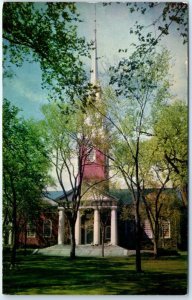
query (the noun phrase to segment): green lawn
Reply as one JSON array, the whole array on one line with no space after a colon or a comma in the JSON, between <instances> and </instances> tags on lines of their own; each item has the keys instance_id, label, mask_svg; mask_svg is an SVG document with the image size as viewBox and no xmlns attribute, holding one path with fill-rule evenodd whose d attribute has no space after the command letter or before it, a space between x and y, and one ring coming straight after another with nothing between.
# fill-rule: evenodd
<instances>
[{"instance_id":1,"label":"green lawn","mask_svg":"<svg viewBox=\"0 0 192 300\"><path fill-rule=\"evenodd\" d=\"M136 274L135 269L135 257L119 258L78 258L73 261L65 257L53 257L37 255L30 255L24 256L20 254L18 257L19 261L17 269L13 270L9 270L7 261L8 257L5 256L4 261L3 284L3 294L31 295L35 294L78 295L169 295L179 295L186 294L187 290L187 255L184 253L178 256L163 257L157 260L146 256L142 258L142 267L144 272L140 274Z\"/></svg>"}]
</instances>

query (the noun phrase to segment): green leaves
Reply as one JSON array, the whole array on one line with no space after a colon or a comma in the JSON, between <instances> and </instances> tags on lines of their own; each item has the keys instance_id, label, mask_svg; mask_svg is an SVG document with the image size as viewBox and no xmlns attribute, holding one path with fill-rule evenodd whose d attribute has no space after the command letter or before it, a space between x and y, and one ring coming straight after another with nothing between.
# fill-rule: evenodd
<instances>
[{"instance_id":1,"label":"green leaves","mask_svg":"<svg viewBox=\"0 0 192 300\"><path fill-rule=\"evenodd\" d=\"M13 200L16 201L17 209L17 219L22 215L24 221L25 217L29 219L39 208L42 191L50 181L50 177L47 175L50 165L46 155L46 143L42 137L38 123L34 123L33 121L25 121L18 117L18 107L12 106L8 100L4 99L3 108L3 186L4 198L3 196L4 205L3 209L6 211L12 211Z\"/></svg>"},{"instance_id":2,"label":"green leaves","mask_svg":"<svg viewBox=\"0 0 192 300\"><path fill-rule=\"evenodd\" d=\"M50 89L50 99L60 98L64 101L63 92L73 101L75 96L82 98L86 89L86 75L82 67L82 57L88 55L88 46L83 38L77 37L77 28L74 22L79 22L79 17L76 13L76 9L74 3L34 3L30 2L24 3L4 3L3 14L3 39L6 41L5 46L5 58L15 65L21 66L24 60L35 61L39 61L42 71L43 86Z\"/></svg>"},{"instance_id":3,"label":"green leaves","mask_svg":"<svg viewBox=\"0 0 192 300\"><path fill-rule=\"evenodd\" d=\"M156 15L158 10L158 16L154 19L153 23L147 26L143 26L137 22L136 22L134 27L130 29L130 34L136 34L140 43L147 43L147 51L150 51L152 46L158 43L164 37L162 36L168 35L171 31L173 27L176 27L182 38L184 44L188 42L188 3L147 3L143 4L139 3L129 3L129 9L131 13L136 13L140 12L141 14L145 14L147 19L148 14L151 17L152 14ZM152 37L152 30L150 31L151 36L146 39L146 28L153 26L157 26L159 32L158 36Z\"/></svg>"},{"instance_id":4,"label":"green leaves","mask_svg":"<svg viewBox=\"0 0 192 300\"><path fill-rule=\"evenodd\" d=\"M171 105L163 107L159 113L156 122L154 129L154 132L157 137L159 146L169 164L172 166L173 170L172 178L176 185L181 184L187 183L187 175L188 153L188 134L187 110L187 106L183 103L181 101L177 101Z\"/></svg>"},{"instance_id":5,"label":"green leaves","mask_svg":"<svg viewBox=\"0 0 192 300\"><path fill-rule=\"evenodd\" d=\"M135 105L139 104L141 107L143 99L145 99L146 94L148 103L156 100L160 92L160 90L162 94L162 87L167 88L164 91L164 96L169 88L169 84L165 85L165 82L168 82L168 77L169 61L170 57L168 51L164 50L160 53L145 53L146 50L138 49L127 59L122 59L116 67L114 66L110 68L110 72L111 76L110 81L110 85L113 85L117 96L125 96L130 104Z\"/></svg>"},{"instance_id":6,"label":"green leaves","mask_svg":"<svg viewBox=\"0 0 192 300\"><path fill-rule=\"evenodd\" d=\"M158 141L153 137L153 123L156 119L153 118L155 110L158 113L158 108L162 108L170 97L169 92L170 83L169 80L169 52L164 49L161 53L153 52L149 54L144 49L138 48L129 58L121 60L118 65L110 68L111 78L111 84L115 88L115 93L105 91L103 100L107 100L108 116L108 120L112 125L111 135L114 137L111 140L111 154L113 158L114 167L120 171L128 188L132 190L134 198L139 201L135 194L135 190L139 192L145 188L145 183L148 186L153 185L157 186L159 182L155 176L165 175L166 180L169 173L163 152L158 149ZM159 115L157 113L157 120Z\"/></svg>"}]
</instances>

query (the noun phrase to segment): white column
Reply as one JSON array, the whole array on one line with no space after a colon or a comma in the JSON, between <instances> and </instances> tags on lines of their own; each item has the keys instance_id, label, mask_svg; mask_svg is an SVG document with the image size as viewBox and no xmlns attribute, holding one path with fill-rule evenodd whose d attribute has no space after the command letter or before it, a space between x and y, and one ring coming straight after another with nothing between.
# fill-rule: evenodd
<instances>
[{"instance_id":1,"label":"white column","mask_svg":"<svg viewBox=\"0 0 192 300\"><path fill-rule=\"evenodd\" d=\"M8 228L9 226L8 233L8 245L12 245L12 239L13 241L12 234L12 228L13 224L12 223L8 223Z\"/></svg>"},{"instance_id":2,"label":"white column","mask_svg":"<svg viewBox=\"0 0 192 300\"><path fill-rule=\"evenodd\" d=\"M81 243L81 220L80 211L77 212L77 217L75 225L75 237L76 245L80 245Z\"/></svg>"},{"instance_id":3,"label":"white column","mask_svg":"<svg viewBox=\"0 0 192 300\"><path fill-rule=\"evenodd\" d=\"M64 209L63 207L59 207L58 209L59 213L58 229L58 244L64 244Z\"/></svg>"},{"instance_id":4,"label":"white column","mask_svg":"<svg viewBox=\"0 0 192 300\"><path fill-rule=\"evenodd\" d=\"M111 209L111 244L113 245L117 245L117 207L115 206L114 205Z\"/></svg>"},{"instance_id":5,"label":"white column","mask_svg":"<svg viewBox=\"0 0 192 300\"><path fill-rule=\"evenodd\" d=\"M100 216L98 208L95 208L94 211L94 220L93 241L94 245L99 245L100 243Z\"/></svg>"}]
</instances>

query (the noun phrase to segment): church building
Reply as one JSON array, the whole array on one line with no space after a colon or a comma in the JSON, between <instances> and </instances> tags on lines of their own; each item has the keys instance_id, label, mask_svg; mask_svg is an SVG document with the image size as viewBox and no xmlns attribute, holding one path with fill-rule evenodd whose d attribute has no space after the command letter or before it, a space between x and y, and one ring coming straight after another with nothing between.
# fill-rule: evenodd
<instances>
[{"instance_id":1,"label":"church building","mask_svg":"<svg viewBox=\"0 0 192 300\"><path fill-rule=\"evenodd\" d=\"M83 176L83 184L88 185L94 182L99 182L82 199L77 213L77 217L75 227L75 239L76 245L91 245L96 247L103 242L107 245L111 245L115 246L119 245L126 248L134 249L135 234L134 217L122 219L121 212L122 206L129 207L132 203L130 193L126 190L110 191L109 186L109 169L107 155L97 147L92 147L86 159ZM56 244L63 245L70 243L70 235L68 223L65 213L65 209L63 203L65 199L63 192L59 191L49 191L45 193L42 200L45 205L45 209L42 212L39 219L32 224L27 224L25 230L20 233L19 240L19 244L36 247L48 247ZM160 239L162 247L172 248L176 248L180 241L178 224L171 217L163 222L162 226ZM96 35L96 18L95 20L95 44L93 56L93 63L91 75L91 83L97 90L95 97L95 104L101 100L101 88L99 84L98 75L97 42ZM143 236L143 247L151 249L153 248L152 238L154 238L147 218L142 220ZM100 129L101 141L105 134L104 122L100 122L104 125ZM67 195L68 199L72 198L73 190L68 190ZM89 125L91 121L90 115L85 122Z\"/></svg>"}]
</instances>

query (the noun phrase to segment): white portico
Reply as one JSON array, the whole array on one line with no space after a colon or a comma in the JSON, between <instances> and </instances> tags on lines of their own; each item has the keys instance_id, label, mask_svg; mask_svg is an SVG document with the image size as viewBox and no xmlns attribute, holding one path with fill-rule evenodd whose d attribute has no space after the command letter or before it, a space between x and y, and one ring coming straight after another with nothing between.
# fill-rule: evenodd
<instances>
[{"instance_id":1,"label":"white portico","mask_svg":"<svg viewBox=\"0 0 192 300\"><path fill-rule=\"evenodd\" d=\"M101 213L106 209L110 215L110 219L107 227L110 228L110 239L109 243L112 245L117 245L118 241L117 218L117 201L108 197L105 201L88 201L87 203L80 207L77 213L77 217L75 227L75 235L76 245L87 244L89 243L93 245L101 245ZM82 222L82 218L83 212L88 209L93 212L92 214L93 218L90 219L89 223L92 222L92 240L88 242L86 236L84 240L82 236L88 234L83 228ZM64 244L64 240L65 232L66 228L64 227L68 224L65 223L65 214L64 207L58 207L59 216L58 233L58 244Z\"/></svg>"}]
</instances>

